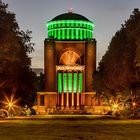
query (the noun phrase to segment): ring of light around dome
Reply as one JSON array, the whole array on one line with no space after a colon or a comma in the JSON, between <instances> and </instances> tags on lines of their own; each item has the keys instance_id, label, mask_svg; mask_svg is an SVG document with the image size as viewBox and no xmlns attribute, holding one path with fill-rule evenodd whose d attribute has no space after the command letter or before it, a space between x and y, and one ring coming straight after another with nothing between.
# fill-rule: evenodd
<instances>
[{"instance_id":1,"label":"ring of light around dome","mask_svg":"<svg viewBox=\"0 0 140 140\"><path fill-rule=\"evenodd\" d=\"M52 39L63 40L83 40L92 39L93 34L92 36L94 25L94 23L90 21L85 17L81 15L74 13L65 13L61 15L59 15L47 23L48 34L48 38Z\"/></svg>"}]
</instances>

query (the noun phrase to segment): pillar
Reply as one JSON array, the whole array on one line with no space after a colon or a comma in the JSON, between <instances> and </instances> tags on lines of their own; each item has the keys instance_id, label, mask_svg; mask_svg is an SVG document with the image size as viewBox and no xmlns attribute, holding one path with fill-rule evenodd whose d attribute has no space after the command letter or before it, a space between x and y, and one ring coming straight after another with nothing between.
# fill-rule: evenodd
<instances>
[{"instance_id":1,"label":"pillar","mask_svg":"<svg viewBox=\"0 0 140 140\"><path fill-rule=\"evenodd\" d=\"M81 107L83 104L83 93L81 93Z\"/></svg>"},{"instance_id":2,"label":"pillar","mask_svg":"<svg viewBox=\"0 0 140 140\"><path fill-rule=\"evenodd\" d=\"M64 109L64 76L63 78L64 71L62 71L62 87L61 100L61 109Z\"/></svg>"},{"instance_id":3,"label":"pillar","mask_svg":"<svg viewBox=\"0 0 140 140\"><path fill-rule=\"evenodd\" d=\"M37 106L40 106L40 96L41 95L37 94Z\"/></svg>"},{"instance_id":4,"label":"pillar","mask_svg":"<svg viewBox=\"0 0 140 140\"><path fill-rule=\"evenodd\" d=\"M77 92L77 109L79 109L79 92Z\"/></svg>"},{"instance_id":5,"label":"pillar","mask_svg":"<svg viewBox=\"0 0 140 140\"><path fill-rule=\"evenodd\" d=\"M69 82L68 75L68 71L66 74L67 78L65 79L67 79L66 84L67 89L66 94L66 109L70 108L69 107L69 99L68 86L68 80Z\"/></svg>"},{"instance_id":6,"label":"pillar","mask_svg":"<svg viewBox=\"0 0 140 140\"><path fill-rule=\"evenodd\" d=\"M85 91L88 92L93 92L92 85L92 80L95 80L93 79L92 78L93 73L96 69L96 41L94 40L90 41L88 41L85 46Z\"/></svg>"},{"instance_id":7,"label":"pillar","mask_svg":"<svg viewBox=\"0 0 140 140\"><path fill-rule=\"evenodd\" d=\"M61 95L61 109L65 108L64 107L64 92L62 92Z\"/></svg>"},{"instance_id":8,"label":"pillar","mask_svg":"<svg viewBox=\"0 0 140 140\"><path fill-rule=\"evenodd\" d=\"M69 93L67 91L66 96L66 107L68 110L69 106Z\"/></svg>"},{"instance_id":9,"label":"pillar","mask_svg":"<svg viewBox=\"0 0 140 140\"><path fill-rule=\"evenodd\" d=\"M48 92L55 92L56 90L56 71L55 56L55 48L54 41L51 41L46 39L44 42L44 69L45 73L44 71L45 75L45 91Z\"/></svg>"},{"instance_id":10,"label":"pillar","mask_svg":"<svg viewBox=\"0 0 140 140\"><path fill-rule=\"evenodd\" d=\"M77 71L77 101L76 99L77 103L76 104L78 110L79 108L79 75Z\"/></svg>"},{"instance_id":11,"label":"pillar","mask_svg":"<svg viewBox=\"0 0 140 140\"><path fill-rule=\"evenodd\" d=\"M84 107L85 103L85 93L82 93L82 104Z\"/></svg>"},{"instance_id":12,"label":"pillar","mask_svg":"<svg viewBox=\"0 0 140 140\"><path fill-rule=\"evenodd\" d=\"M60 102L61 96L61 94L63 90L63 82L62 84L63 76L62 78L63 74L62 71L57 71L57 92L58 90L57 95L57 105L58 107L61 106L61 100Z\"/></svg>"},{"instance_id":13,"label":"pillar","mask_svg":"<svg viewBox=\"0 0 140 140\"><path fill-rule=\"evenodd\" d=\"M57 93L57 106L60 106L59 99L59 95L61 94Z\"/></svg>"},{"instance_id":14,"label":"pillar","mask_svg":"<svg viewBox=\"0 0 140 140\"><path fill-rule=\"evenodd\" d=\"M71 108L74 109L74 72L72 72L72 88L71 101Z\"/></svg>"},{"instance_id":15,"label":"pillar","mask_svg":"<svg viewBox=\"0 0 140 140\"><path fill-rule=\"evenodd\" d=\"M81 100L81 106L85 105L84 104L84 97L85 99L84 95L85 87L84 88L85 81L84 83L85 80L84 75L84 71L81 71L82 75L82 87Z\"/></svg>"},{"instance_id":16,"label":"pillar","mask_svg":"<svg viewBox=\"0 0 140 140\"><path fill-rule=\"evenodd\" d=\"M74 107L74 92L72 92L71 102L72 110Z\"/></svg>"},{"instance_id":17,"label":"pillar","mask_svg":"<svg viewBox=\"0 0 140 140\"><path fill-rule=\"evenodd\" d=\"M48 100L48 95L46 95L48 94L44 95L44 104L47 108L48 107L48 103L47 98Z\"/></svg>"}]
</instances>

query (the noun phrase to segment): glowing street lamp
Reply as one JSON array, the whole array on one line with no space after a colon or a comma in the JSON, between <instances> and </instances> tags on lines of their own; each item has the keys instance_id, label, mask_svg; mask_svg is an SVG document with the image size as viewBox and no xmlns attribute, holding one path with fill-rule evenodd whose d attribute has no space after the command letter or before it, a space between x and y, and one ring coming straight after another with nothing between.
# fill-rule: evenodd
<instances>
[{"instance_id":1,"label":"glowing street lamp","mask_svg":"<svg viewBox=\"0 0 140 140\"><path fill-rule=\"evenodd\" d=\"M5 100L1 102L5 105L5 108L9 111L16 111L13 109L19 106L16 105L18 101L18 99L15 100L14 97L14 95L10 95L12 96L9 98L7 96L3 96L5 97Z\"/></svg>"},{"instance_id":2,"label":"glowing street lamp","mask_svg":"<svg viewBox=\"0 0 140 140\"><path fill-rule=\"evenodd\" d=\"M11 107L13 106L13 103L11 102L9 102L8 106Z\"/></svg>"},{"instance_id":3,"label":"glowing street lamp","mask_svg":"<svg viewBox=\"0 0 140 140\"><path fill-rule=\"evenodd\" d=\"M114 104L114 108L117 108L119 106L116 104Z\"/></svg>"},{"instance_id":4,"label":"glowing street lamp","mask_svg":"<svg viewBox=\"0 0 140 140\"><path fill-rule=\"evenodd\" d=\"M117 105L119 104L113 104L112 106L114 111L117 111L119 106Z\"/></svg>"},{"instance_id":5,"label":"glowing street lamp","mask_svg":"<svg viewBox=\"0 0 140 140\"><path fill-rule=\"evenodd\" d=\"M136 103L134 101L132 104L133 107L136 107Z\"/></svg>"}]
</instances>

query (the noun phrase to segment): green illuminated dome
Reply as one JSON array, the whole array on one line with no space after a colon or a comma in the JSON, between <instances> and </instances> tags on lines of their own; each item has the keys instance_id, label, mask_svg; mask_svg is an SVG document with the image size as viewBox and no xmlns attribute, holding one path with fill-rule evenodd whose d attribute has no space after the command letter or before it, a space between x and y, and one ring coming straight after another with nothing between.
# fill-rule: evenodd
<instances>
[{"instance_id":1,"label":"green illuminated dome","mask_svg":"<svg viewBox=\"0 0 140 140\"><path fill-rule=\"evenodd\" d=\"M94 24L85 17L81 15L75 13L69 12L70 13L65 13L57 16L47 23L48 33L48 38L52 38L58 40L87 40L92 39L92 35Z\"/></svg>"}]
</instances>

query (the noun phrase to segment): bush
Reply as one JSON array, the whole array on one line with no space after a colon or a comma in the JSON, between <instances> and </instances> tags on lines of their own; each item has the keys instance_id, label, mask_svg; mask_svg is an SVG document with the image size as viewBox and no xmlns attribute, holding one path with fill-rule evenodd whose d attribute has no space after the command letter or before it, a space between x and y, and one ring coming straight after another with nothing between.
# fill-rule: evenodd
<instances>
[{"instance_id":1,"label":"bush","mask_svg":"<svg viewBox=\"0 0 140 140\"><path fill-rule=\"evenodd\" d=\"M0 118L5 118L9 116L9 112L8 111L4 109L0 109Z\"/></svg>"}]
</instances>

